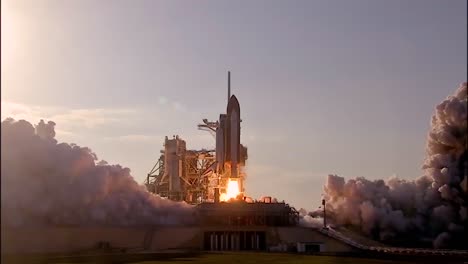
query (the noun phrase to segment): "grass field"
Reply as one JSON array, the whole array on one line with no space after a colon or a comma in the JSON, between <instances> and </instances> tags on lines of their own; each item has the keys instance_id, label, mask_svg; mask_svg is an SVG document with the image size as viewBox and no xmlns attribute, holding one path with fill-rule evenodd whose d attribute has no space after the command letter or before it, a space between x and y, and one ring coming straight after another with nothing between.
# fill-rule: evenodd
<instances>
[{"instance_id":1,"label":"grass field","mask_svg":"<svg viewBox=\"0 0 468 264\"><path fill-rule=\"evenodd\" d=\"M348 264L354 263L371 264L413 263L464 263L443 258L443 260L431 257L422 259L401 258L398 260L390 260L388 255L383 257L386 259L357 257L308 255L277 253L244 253L238 252L234 253L230 252L222 253L184 252L172 253L142 253L84 255L66 256L50 256L42 255L18 256L2 257L2 263L18 264L16 263L30 264L55 263L53 264L90 263L150 264L162 264L166 263L177 264L188 264L192 263L209 264L255 264L259 263L278 264L301 264L305 263L316 264L329 264L333 263Z\"/></svg>"},{"instance_id":2,"label":"grass field","mask_svg":"<svg viewBox=\"0 0 468 264\"><path fill-rule=\"evenodd\" d=\"M197 257L191 258L176 259L169 261L155 261L133 262L136 264L159 264L163 263L182 264L194 263L207 264L253 264L261 263L276 264L301 264L305 263L312 264L330 264L334 263L347 264L355 263L370 264L402 263L401 261L381 260L346 257L322 256L301 255L287 254L250 253L241 253L233 254L227 253L225 254L205 254Z\"/></svg>"},{"instance_id":3,"label":"grass field","mask_svg":"<svg viewBox=\"0 0 468 264\"><path fill-rule=\"evenodd\" d=\"M269 253L205 253L181 258L177 257L163 258L155 256L154 258L148 257L142 262L141 259L137 260L131 256L118 258L99 260L95 259L86 261L81 260L76 262L54 262L56 261L50 263L54 263L68 264L75 263L110 263L155 264L171 263L172 264L188 264L192 263L209 264L256 264L260 263L277 264L301 264L305 263L314 264L330 264L334 263L347 264L355 263L370 264L381 264L404 263L415 263L413 262L404 262L400 261L384 260L365 258L329 256L321 256L305 255L291 254Z\"/></svg>"}]
</instances>

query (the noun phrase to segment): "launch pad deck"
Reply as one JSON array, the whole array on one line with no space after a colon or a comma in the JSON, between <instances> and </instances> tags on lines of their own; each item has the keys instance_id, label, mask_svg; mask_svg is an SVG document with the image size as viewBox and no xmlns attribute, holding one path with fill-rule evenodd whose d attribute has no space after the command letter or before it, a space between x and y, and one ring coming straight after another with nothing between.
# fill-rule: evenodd
<instances>
[{"instance_id":1,"label":"launch pad deck","mask_svg":"<svg viewBox=\"0 0 468 264\"><path fill-rule=\"evenodd\" d=\"M201 225L209 225L246 226L291 226L296 225L299 219L299 214L294 208L283 202L276 202L272 203L258 202L249 203L242 201L233 201L231 202L209 203L202 203L196 206L199 221Z\"/></svg>"}]
</instances>

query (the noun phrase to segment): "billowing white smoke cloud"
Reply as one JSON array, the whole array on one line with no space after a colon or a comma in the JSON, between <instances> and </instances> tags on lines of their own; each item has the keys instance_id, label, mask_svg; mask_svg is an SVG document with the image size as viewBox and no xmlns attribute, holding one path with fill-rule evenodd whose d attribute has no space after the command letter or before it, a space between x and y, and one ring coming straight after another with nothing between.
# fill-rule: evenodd
<instances>
[{"instance_id":1,"label":"billowing white smoke cloud","mask_svg":"<svg viewBox=\"0 0 468 264\"><path fill-rule=\"evenodd\" d=\"M423 166L424 175L414 180L406 180L393 177L389 179L371 181L364 178L356 178L345 182L344 178L329 174L324 190L327 209L336 224L343 224L356 227L366 234L378 240L401 245L405 241L415 245L424 245L424 241L432 241L434 247L468 247L467 216L467 193L466 186L468 162L467 140L467 83L463 83L457 90L454 95L450 96L436 107L436 111L432 119L426 149L426 156Z\"/></svg>"},{"instance_id":2,"label":"billowing white smoke cloud","mask_svg":"<svg viewBox=\"0 0 468 264\"><path fill-rule=\"evenodd\" d=\"M319 217L313 217L309 215L300 215L299 222L300 225L302 226L315 228L319 228L323 227L323 218Z\"/></svg>"},{"instance_id":3,"label":"billowing white smoke cloud","mask_svg":"<svg viewBox=\"0 0 468 264\"><path fill-rule=\"evenodd\" d=\"M7 118L1 125L1 196L2 225L115 225L120 226L166 224L175 224L191 221L192 208L188 205L163 199L146 191L144 187L136 183L130 174L130 170L119 165L109 165L104 161L97 162L97 157L90 149L72 144L58 143L55 139L54 123L41 121L35 128L25 120L16 121Z\"/></svg>"}]
</instances>

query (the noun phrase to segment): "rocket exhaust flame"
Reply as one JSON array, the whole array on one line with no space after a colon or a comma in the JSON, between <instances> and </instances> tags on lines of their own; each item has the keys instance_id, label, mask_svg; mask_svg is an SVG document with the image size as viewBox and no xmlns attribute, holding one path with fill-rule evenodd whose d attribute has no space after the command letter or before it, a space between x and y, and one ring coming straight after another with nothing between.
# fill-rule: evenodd
<instances>
[{"instance_id":1,"label":"rocket exhaust flame","mask_svg":"<svg viewBox=\"0 0 468 264\"><path fill-rule=\"evenodd\" d=\"M238 181L234 179L235 180L231 179L228 182L226 190L226 193L221 194L220 199L221 201L225 201L226 202L232 199L235 199L240 194L239 185Z\"/></svg>"}]
</instances>

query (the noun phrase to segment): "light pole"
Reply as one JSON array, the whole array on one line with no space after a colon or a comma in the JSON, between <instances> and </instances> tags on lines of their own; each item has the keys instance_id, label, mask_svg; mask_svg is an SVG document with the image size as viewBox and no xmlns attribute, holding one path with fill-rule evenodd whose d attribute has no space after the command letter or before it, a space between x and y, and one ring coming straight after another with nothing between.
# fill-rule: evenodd
<instances>
[{"instance_id":1,"label":"light pole","mask_svg":"<svg viewBox=\"0 0 468 264\"><path fill-rule=\"evenodd\" d=\"M325 199L322 199L323 213L323 228L326 229L327 229L326 216L326 206Z\"/></svg>"}]
</instances>

